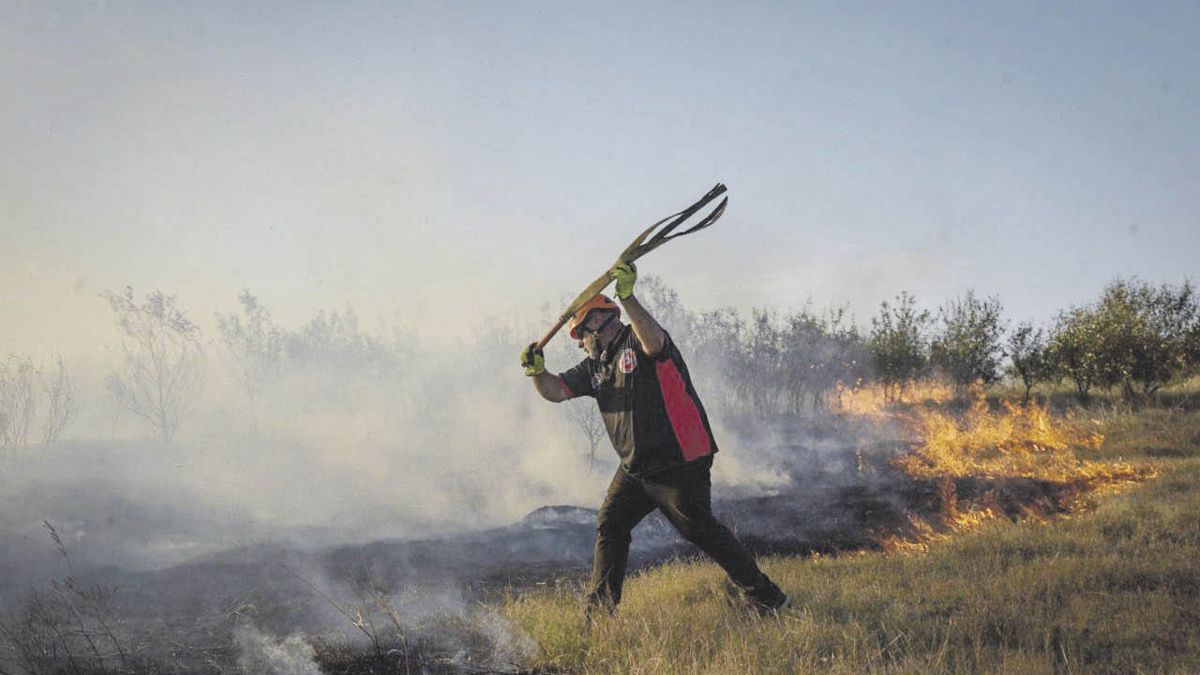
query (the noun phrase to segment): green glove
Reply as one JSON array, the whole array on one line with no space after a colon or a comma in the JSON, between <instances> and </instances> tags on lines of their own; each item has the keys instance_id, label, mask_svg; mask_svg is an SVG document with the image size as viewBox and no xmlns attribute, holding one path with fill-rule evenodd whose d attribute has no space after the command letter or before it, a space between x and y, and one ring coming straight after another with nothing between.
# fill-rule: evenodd
<instances>
[{"instance_id":1,"label":"green glove","mask_svg":"<svg viewBox=\"0 0 1200 675\"><path fill-rule=\"evenodd\" d=\"M521 353L521 359L520 363L525 369L526 376L535 376L545 372L545 362L543 350L536 348L536 343L530 343Z\"/></svg>"},{"instance_id":2,"label":"green glove","mask_svg":"<svg viewBox=\"0 0 1200 675\"><path fill-rule=\"evenodd\" d=\"M616 264L610 271L610 276L616 280L616 294L619 299L624 300L630 297L633 293L634 287L637 277L637 271L636 266L632 262Z\"/></svg>"}]
</instances>

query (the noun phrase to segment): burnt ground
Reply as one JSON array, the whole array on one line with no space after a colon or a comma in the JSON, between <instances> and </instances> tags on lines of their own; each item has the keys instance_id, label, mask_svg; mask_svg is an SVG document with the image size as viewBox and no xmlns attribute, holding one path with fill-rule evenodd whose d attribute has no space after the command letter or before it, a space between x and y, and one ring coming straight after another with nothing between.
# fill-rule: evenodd
<instances>
[{"instance_id":1,"label":"burnt ground","mask_svg":"<svg viewBox=\"0 0 1200 675\"><path fill-rule=\"evenodd\" d=\"M72 583L99 592L92 609L67 587L56 607L53 592L42 600L51 611L43 612L40 627L29 611L9 613L7 634L0 636L0 672L22 638L53 644L53 622L68 623L73 613L95 618L84 626L122 646L119 660L111 649L91 650L93 659L79 658L74 671L49 669L39 672L228 672L232 669L285 671L298 669L261 660L291 654L310 672L349 673L433 672L511 672L519 649L507 631L489 628L480 600L553 584L578 585L590 569L596 511L570 505L541 507L510 526L440 538L386 541L309 551L267 544L233 549L155 572L135 573L109 568ZM1085 487L1024 479L965 479L915 480L892 469L887 460L895 452L876 452L872 462L856 451L831 460L828 452L793 447L787 474L791 487L776 494L716 500L714 510L756 554L831 555L881 548L883 540L911 536L914 518L936 529L960 510L983 504L1014 519L1033 510L1044 515L1063 511ZM699 556L656 512L635 529L629 570L643 569L669 560ZM288 636L308 636L303 644Z\"/></svg>"}]
</instances>

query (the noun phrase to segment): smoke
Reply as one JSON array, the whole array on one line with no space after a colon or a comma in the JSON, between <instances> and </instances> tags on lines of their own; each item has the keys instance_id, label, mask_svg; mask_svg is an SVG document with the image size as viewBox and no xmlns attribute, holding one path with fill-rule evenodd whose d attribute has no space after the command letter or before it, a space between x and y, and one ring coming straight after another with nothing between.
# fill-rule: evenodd
<instances>
[{"instance_id":1,"label":"smoke","mask_svg":"<svg viewBox=\"0 0 1200 675\"><path fill-rule=\"evenodd\" d=\"M462 594L461 588L450 586L413 586L405 589L391 600L408 633L426 650L447 655L451 664L463 669L485 667L492 669L512 669L530 662L537 652L537 644L518 627L486 606L468 601Z\"/></svg>"},{"instance_id":2,"label":"smoke","mask_svg":"<svg viewBox=\"0 0 1200 675\"><path fill-rule=\"evenodd\" d=\"M302 636L293 635L281 640L264 634L252 625L242 625L235 630L233 638L237 655L236 664L242 672L260 675L321 675L322 671L314 659L314 649Z\"/></svg>"},{"instance_id":3,"label":"smoke","mask_svg":"<svg viewBox=\"0 0 1200 675\"><path fill-rule=\"evenodd\" d=\"M349 580L335 576L339 572L302 565L303 573L293 573L320 604L306 607L302 616L292 620L267 598L260 598L254 623L241 623L232 632L238 667L249 673L295 673L320 672L317 663L335 661L349 654L391 664L403 661L409 666L437 664L439 672L507 671L520 669L536 655L537 645L526 633L490 608L465 598L461 586L448 582L430 581L418 584L403 584L390 594L372 585L381 581L377 578ZM274 637L274 633L290 635L286 638Z\"/></svg>"},{"instance_id":4,"label":"smoke","mask_svg":"<svg viewBox=\"0 0 1200 675\"><path fill-rule=\"evenodd\" d=\"M200 615L214 626L209 643L235 647L237 666L247 672L313 672L322 657L317 637L347 641L361 651L376 649L338 607L375 614L378 626L392 626L416 653L442 655L449 667L507 669L528 661L536 647L529 638L477 602L477 590L464 590L462 580L490 571L455 534L508 525L545 504L598 505L617 461L605 438L592 461L588 439L565 409L539 398L517 365L517 355L545 322L482 319L472 338L447 338L381 324L368 332L347 309L298 326L281 326L280 366L249 395L232 354L211 331L207 342L208 388L187 412L174 443L164 444L146 422L109 402L102 383L111 363L94 360L72 369L82 404L62 443L46 449L25 449L5 462L0 487L0 606L22 599L30 585L60 577L64 570L45 564L56 556L40 525L53 520L81 576L90 570L131 591L128 607L145 614L144 624L190 625ZM829 430L819 417L763 416L747 412L728 358L744 347L711 323L704 344L685 344L696 318L678 305L671 311L655 308L684 351L722 450L714 471L714 495L722 501L804 494L779 513L766 506L745 511L740 531L765 538L791 532L797 541L807 536L791 523L836 488L860 480L850 449L887 432L869 428ZM581 566L590 550L590 524L571 529L571 554L563 556L553 535L522 541L527 555ZM394 548L396 541L440 538L452 553L438 559L441 569L412 564L420 550ZM583 357L569 340L559 337L547 352L549 370L566 370ZM281 570L298 569L303 583Z\"/></svg>"},{"instance_id":5,"label":"smoke","mask_svg":"<svg viewBox=\"0 0 1200 675\"><path fill-rule=\"evenodd\" d=\"M341 355L342 361L300 363L264 384L253 406L232 375L219 344L208 344L209 378L206 392L187 414L175 442L164 446L147 423L105 399L102 368L78 368L74 375L81 394L81 414L68 426L68 439L52 448L24 448L6 459L0 478L0 538L5 566L37 558L44 549L37 529L46 518L61 524L80 560L142 569L158 568L228 547L268 540L313 546L426 536L506 524L547 503L594 503L602 493L607 471L589 467L588 445L558 408L539 399L515 362L522 336L534 333L533 327L504 339L450 342L412 337L402 345L391 345L387 362L371 362L367 350Z\"/></svg>"},{"instance_id":6,"label":"smoke","mask_svg":"<svg viewBox=\"0 0 1200 675\"><path fill-rule=\"evenodd\" d=\"M324 313L297 325L277 325L266 313L266 327L279 336L276 367L256 381L252 397L246 388L245 365L213 326L205 323L208 372L205 394L188 409L175 442L165 446L146 422L111 402L102 383L113 364L93 359L71 368L79 392L81 414L67 427L68 441L10 458L0 478L0 541L8 551L1 562L13 574L31 569L46 549L37 529L48 518L62 526L80 562L153 570L228 548L270 541L306 547L435 536L508 524L544 504L597 505L616 461L605 439L593 459L587 437L562 407L541 401L520 371L516 354L555 312L549 304L535 320L482 317L468 339L426 334L393 316L377 318L369 330L350 309ZM804 422L777 423L747 412L741 388L752 375L730 365L754 362L727 317L691 313L661 281L646 279L646 303L683 348L722 450L713 478L718 496L776 495L802 482L845 483L836 473L855 438L822 436ZM558 337L547 351L549 370L566 370L583 356L568 338ZM211 313L202 308L186 308L198 320Z\"/></svg>"}]
</instances>

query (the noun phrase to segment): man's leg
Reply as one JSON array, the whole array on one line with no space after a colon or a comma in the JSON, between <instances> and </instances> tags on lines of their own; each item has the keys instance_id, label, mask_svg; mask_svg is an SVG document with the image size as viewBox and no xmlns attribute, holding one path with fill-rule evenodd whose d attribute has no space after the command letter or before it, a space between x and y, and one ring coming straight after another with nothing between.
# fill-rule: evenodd
<instances>
[{"instance_id":1,"label":"man's leg","mask_svg":"<svg viewBox=\"0 0 1200 675\"><path fill-rule=\"evenodd\" d=\"M758 567L753 557L728 529L716 519L711 510L711 489L710 476L711 458L695 461L678 470L646 479L646 488L663 513L684 538L695 545L725 570L734 584L749 597L756 606L762 609L776 609L784 603L786 596Z\"/></svg>"},{"instance_id":2,"label":"man's leg","mask_svg":"<svg viewBox=\"0 0 1200 675\"><path fill-rule=\"evenodd\" d=\"M629 476L623 468L618 467L599 511L596 533L594 559L586 610L589 616L593 608L602 605L611 610L619 603L627 564L632 529L655 508L655 504L639 481Z\"/></svg>"}]
</instances>

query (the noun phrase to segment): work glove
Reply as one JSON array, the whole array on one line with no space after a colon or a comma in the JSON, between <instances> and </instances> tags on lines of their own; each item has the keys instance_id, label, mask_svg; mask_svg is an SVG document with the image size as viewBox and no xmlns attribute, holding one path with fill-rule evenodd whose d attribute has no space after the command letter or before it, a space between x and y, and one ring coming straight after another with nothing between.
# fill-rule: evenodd
<instances>
[{"instance_id":1,"label":"work glove","mask_svg":"<svg viewBox=\"0 0 1200 675\"><path fill-rule=\"evenodd\" d=\"M536 342L528 345L521 353L521 357L520 365L525 368L526 376L535 376L545 372L545 363L543 350L536 348Z\"/></svg>"},{"instance_id":2,"label":"work glove","mask_svg":"<svg viewBox=\"0 0 1200 675\"><path fill-rule=\"evenodd\" d=\"M630 297L633 293L634 287L637 277L637 269L633 262L624 262L616 264L610 271L610 276L616 280L616 294L619 299L624 300Z\"/></svg>"}]
</instances>

